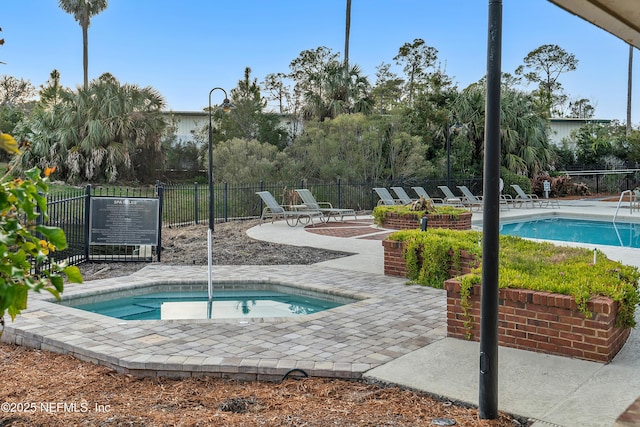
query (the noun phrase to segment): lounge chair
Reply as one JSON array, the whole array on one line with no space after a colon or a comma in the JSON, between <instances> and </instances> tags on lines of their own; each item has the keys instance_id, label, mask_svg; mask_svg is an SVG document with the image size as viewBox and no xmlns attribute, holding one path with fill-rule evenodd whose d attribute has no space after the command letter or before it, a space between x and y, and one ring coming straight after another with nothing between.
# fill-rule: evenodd
<instances>
[{"instance_id":1,"label":"lounge chair","mask_svg":"<svg viewBox=\"0 0 640 427\"><path fill-rule=\"evenodd\" d=\"M357 218L355 210L346 208L334 208L330 202L318 202L309 189L296 189L295 191L297 192L305 205L309 208L318 210L324 214L324 220L328 223L332 216L336 217L340 216L340 221L343 221L345 215L353 216L357 221Z\"/></svg>"},{"instance_id":2,"label":"lounge chair","mask_svg":"<svg viewBox=\"0 0 640 427\"><path fill-rule=\"evenodd\" d=\"M443 193L445 197L444 198L445 203L446 203L458 206L464 206L460 197L453 194L453 192L447 187L449 186L439 186L438 187Z\"/></svg>"},{"instance_id":3,"label":"lounge chair","mask_svg":"<svg viewBox=\"0 0 640 427\"><path fill-rule=\"evenodd\" d=\"M404 189L405 188L399 187L391 187L391 189L396 195L398 199L403 205L407 205L412 203L414 200L410 198L410 197Z\"/></svg>"},{"instance_id":4,"label":"lounge chair","mask_svg":"<svg viewBox=\"0 0 640 427\"><path fill-rule=\"evenodd\" d=\"M464 196L462 201L464 205L470 208L470 211L474 207L478 207L479 210L483 208L484 201L483 196L476 196L465 186L458 186ZM513 205L513 200L510 195L506 195L500 194L499 199L500 207L504 206L508 209L510 209L510 204Z\"/></svg>"},{"instance_id":5,"label":"lounge chair","mask_svg":"<svg viewBox=\"0 0 640 427\"><path fill-rule=\"evenodd\" d=\"M256 193L262 200L267 205L263 208L260 220L261 223L266 217L271 217L273 223L276 218L281 217L286 221L288 225L293 227L301 223L306 223L310 222L314 226L313 219L315 217L319 217L322 221L323 213L318 209L313 209L303 205L296 206L302 208L299 210L280 205L269 191L261 191Z\"/></svg>"},{"instance_id":6,"label":"lounge chair","mask_svg":"<svg viewBox=\"0 0 640 427\"><path fill-rule=\"evenodd\" d=\"M412 188L416 193L419 197L424 197L427 201L431 201L434 203L444 203L443 199L439 198L433 198L429 196L429 195L423 187L412 187Z\"/></svg>"},{"instance_id":7,"label":"lounge chair","mask_svg":"<svg viewBox=\"0 0 640 427\"><path fill-rule=\"evenodd\" d=\"M638 189L634 189L633 191L632 189L633 195L631 198L631 211L636 210L640 210L640 190Z\"/></svg>"},{"instance_id":8,"label":"lounge chair","mask_svg":"<svg viewBox=\"0 0 640 427\"><path fill-rule=\"evenodd\" d=\"M465 206L471 210L476 206L479 210L483 208L483 201L482 196L476 196L465 186L457 186L463 194L462 202Z\"/></svg>"},{"instance_id":9,"label":"lounge chair","mask_svg":"<svg viewBox=\"0 0 640 427\"><path fill-rule=\"evenodd\" d=\"M523 189L517 184L511 184L511 187L516 191L517 195L515 199L514 198L514 203L518 203L522 206L528 204L530 204L532 208L536 206L541 207L544 205L548 205L548 201L544 201L539 199L539 197L535 194L529 194L525 193Z\"/></svg>"},{"instance_id":10,"label":"lounge chair","mask_svg":"<svg viewBox=\"0 0 640 427\"><path fill-rule=\"evenodd\" d=\"M378 200L378 205L383 205L392 206L401 204L401 201L393 198L389 192L386 188L373 188L373 190L377 193L380 198L379 202Z\"/></svg>"}]
</instances>

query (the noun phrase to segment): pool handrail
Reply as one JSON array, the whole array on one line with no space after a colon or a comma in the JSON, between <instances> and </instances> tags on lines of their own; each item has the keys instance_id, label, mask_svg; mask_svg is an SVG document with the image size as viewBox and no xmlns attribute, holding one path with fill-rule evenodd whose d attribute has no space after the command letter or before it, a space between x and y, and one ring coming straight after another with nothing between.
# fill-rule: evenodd
<instances>
[{"instance_id":1,"label":"pool handrail","mask_svg":"<svg viewBox=\"0 0 640 427\"><path fill-rule=\"evenodd\" d=\"M615 224L616 219L617 217L618 211L623 200L624 195L627 193L629 194L630 208L630 214L634 213L633 212L633 194L632 190L625 190L621 193L616 210L614 214L612 222Z\"/></svg>"}]
</instances>

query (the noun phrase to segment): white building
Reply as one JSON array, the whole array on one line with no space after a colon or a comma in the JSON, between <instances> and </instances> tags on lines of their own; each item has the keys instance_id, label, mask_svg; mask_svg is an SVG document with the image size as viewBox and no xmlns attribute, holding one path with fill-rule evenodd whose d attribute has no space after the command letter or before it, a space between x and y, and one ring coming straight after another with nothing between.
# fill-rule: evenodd
<instances>
[{"instance_id":1,"label":"white building","mask_svg":"<svg viewBox=\"0 0 640 427\"><path fill-rule=\"evenodd\" d=\"M581 118L550 118L550 127L549 142L559 147L562 145L562 139L570 137L572 131L578 129L587 124L593 123L600 124L607 124L611 122L611 120L605 119Z\"/></svg>"},{"instance_id":2,"label":"white building","mask_svg":"<svg viewBox=\"0 0 640 427\"><path fill-rule=\"evenodd\" d=\"M163 112L169 120L173 120L177 126L176 135L177 140L181 140L184 142L194 140L194 133L199 129L201 129L208 125L209 116L207 111L167 111L167 112Z\"/></svg>"}]
</instances>

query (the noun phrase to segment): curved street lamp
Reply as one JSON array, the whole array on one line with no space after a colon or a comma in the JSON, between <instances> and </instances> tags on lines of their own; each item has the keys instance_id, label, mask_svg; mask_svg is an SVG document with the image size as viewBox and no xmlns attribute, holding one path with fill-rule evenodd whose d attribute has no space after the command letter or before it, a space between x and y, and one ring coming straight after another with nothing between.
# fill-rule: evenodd
<instances>
[{"instance_id":1,"label":"curved street lamp","mask_svg":"<svg viewBox=\"0 0 640 427\"><path fill-rule=\"evenodd\" d=\"M209 203L208 205L209 211L208 248L208 297L210 302L212 299L212 251L213 247L212 240L212 233L214 229L214 224L215 220L214 215L214 200L213 177L213 143L212 110L211 99L212 93L216 90L221 90L224 94L224 98L223 102L219 107L226 113L235 108L228 98L227 92L222 87L216 87L210 90L208 100L209 101L208 106L209 119L208 126L208 181Z\"/></svg>"}]
</instances>

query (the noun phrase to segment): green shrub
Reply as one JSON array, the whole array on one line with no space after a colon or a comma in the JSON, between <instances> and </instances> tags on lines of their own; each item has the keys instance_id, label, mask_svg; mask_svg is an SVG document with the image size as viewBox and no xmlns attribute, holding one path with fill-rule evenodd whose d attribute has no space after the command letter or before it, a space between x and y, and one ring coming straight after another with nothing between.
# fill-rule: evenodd
<instances>
[{"instance_id":1,"label":"green shrub","mask_svg":"<svg viewBox=\"0 0 640 427\"><path fill-rule=\"evenodd\" d=\"M0 180L0 246L0 337L4 329L4 317L7 313L13 321L27 306L28 292L48 291L58 299L63 291L65 278L71 282L81 282L82 278L77 267L54 262L48 257L52 251L65 249L67 244L63 229L42 225L38 221L41 216L47 219L47 204L45 195L48 189L48 177L56 168L48 168L42 173L37 167L24 172L24 177L12 177L10 169ZM15 139L9 135L0 133L0 149L13 153L19 153ZM31 273L32 265L46 265L50 262L50 268L40 270L36 275Z\"/></svg>"},{"instance_id":2,"label":"green shrub","mask_svg":"<svg viewBox=\"0 0 640 427\"><path fill-rule=\"evenodd\" d=\"M563 294L573 296L581 312L590 318L591 314L586 307L589 299L598 295L607 296L619 303L618 327L635 327L634 312L640 301L638 286L640 273L636 267L623 265L619 262L610 260L601 251L596 251L594 264L594 252L588 249L557 246L546 242L536 242L513 236L500 235L499 271L499 287L504 288L517 288ZM388 237L393 240L406 242L405 258L407 267L407 276L412 282L442 289L444 279L448 279L448 265L456 265L456 255L465 250L481 259L481 232L474 231L429 229L424 232L413 230L398 231ZM479 281L481 274L481 267L472 272L472 278L463 281L468 286Z\"/></svg>"}]
</instances>

